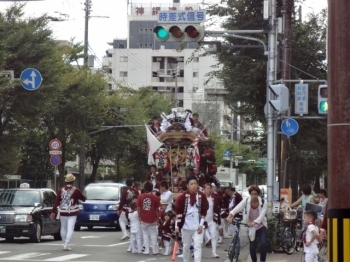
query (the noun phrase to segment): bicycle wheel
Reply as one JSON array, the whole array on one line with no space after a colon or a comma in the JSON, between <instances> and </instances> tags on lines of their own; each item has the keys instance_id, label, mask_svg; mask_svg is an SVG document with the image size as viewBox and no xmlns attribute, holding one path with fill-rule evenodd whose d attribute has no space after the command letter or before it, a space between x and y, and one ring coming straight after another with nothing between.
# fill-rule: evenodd
<instances>
[{"instance_id":1,"label":"bicycle wheel","mask_svg":"<svg viewBox=\"0 0 350 262\"><path fill-rule=\"evenodd\" d=\"M289 226L285 228L282 234L282 248L286 254L290 255L294 253L296 245L296 237L294 229L293 231Z\"/></svg>"},{"instance_id":2,"label":"bicycle wheel","mask_svg":"<svg viewBox=\"0 0 350 262\"><path fill-rule=\"evenodd\" d=\"M232 261L237 257L236 252L236 247L238 242L239 244L239 241L238 236L235 236L232 240L232 241L229 246L228 250L228 254L229 260L230 262L234 262ZM238 254L239 256L239 253Z\"/></svg>"},{"instance_id":3,"label":"bicycle wheel","mask_svg":"<svg viewBox=\"0 0 350 262\"><path fill-rule=\"evenodd\" d=\"M240 248L240 241L237 241L234 246L235 254L234 258L236 259L236 262L239 262Z\"/></svg>"}]
</instances>

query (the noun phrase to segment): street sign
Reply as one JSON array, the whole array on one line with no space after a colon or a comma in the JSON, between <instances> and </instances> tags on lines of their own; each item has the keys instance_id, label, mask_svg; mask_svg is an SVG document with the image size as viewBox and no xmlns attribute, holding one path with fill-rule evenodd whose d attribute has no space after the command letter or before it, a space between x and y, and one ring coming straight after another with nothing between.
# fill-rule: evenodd
<instances>
[{"instance_id":1,"label":"street sign","mask_svg":"<svg viewBox=\"0 0 350 262\"><path fill-rule=\"evenodd\" d=\"M21 179L21 175L4 175L5 178L11 180L17 180Z\"/></svg>"},{"instance_id":2,"label":"street sign","mask_svg":"<svg viewBox=\"0 0 350 262\"><path fill-rule=\"evenodd\" d=\"M303 115L304 114L308 114L308 84L296 84L295 87L295 114L299 114Z\"/></svg>"},{"instance_id":3,"label":"street sign","mask_svg":"<svg viewBox=\"0 0 350 262\"><path fill-rule=\"evenodd\" d=\"M223 156L223 160L230 160L231 156L231 152L229 150L225 150Z\"/></svg>"},{"instance_id":4,"label":"street sign","mask_svg":"<svg viewBox=\"0 0 350 262\"><path fill-rule=\"evenodd\" d=\"M176 10L172 10L174 11L159 11L158 16L158 23L161 24L168 23L183 24L187 24L202 23L206 21L206 11L204 10L180 10L182 11Z\"/></svg>"},{"instance_id":5,"label":"street sign","mask_svg":"<svg viewBox=\"0 0 350 262\"><path fill-rule=\"evenodd\" d=\"M49 153L51 155L61 155L62 153L62 151L58 150L50 150Z\"/></svg>"},{"instance_id":6,"label":"street sign","mask_svg":"<svg viewBox=\"0 0 350 262\"><path fill-rule=\"evenodd\" d=\"M50 160L50 164L53 166L58 166L61 162L61 157L58 155L51 155Z\"/></svg>"},{"instance_id":7,"label":"street sign","mask_svg":"<svg viewBox=\"0 0 350 262\"><path fill-rule=\"evenodd\" d=\"M41 84L43 79L41 74L37 69L31 68L27 68L22 72L20 76L21 82L23 88L29 91L33 91L39 88Z\"/></svg>"},{"instance_id":8,"label":"street sign","mask_svg":"<svg viewBox=\"0 0 350 262\"><path fill-rule=\"evenodd\" d=\"M282 121L281 128L282 133L286 135L286 136L290 136L295 135L298 131L299 127L298 123L295 119L289 118L287 119L285 119Z\"/></svg>"},{"instance_id":9,"label":"street sign","mask_svg":"<svg viewBox=\"0 0 350 262\"><path fill-rule=\"evenodd\" d=\"M0 77L5 78L12 80L14 80L14 70L4 70L6 71L1 71Z\"/></svg>"},{"instance_id":10,"label":"street sign","mask_svg":"<svg viewBox=\"0 0 350 262\"><path fill-rule=\"evenodd\" d=\"M55 150L60 150L62 145L60 141L57 139L52 139L49 143L49 148L52 150L57 151Z\"/></svg>"}]
</instances>

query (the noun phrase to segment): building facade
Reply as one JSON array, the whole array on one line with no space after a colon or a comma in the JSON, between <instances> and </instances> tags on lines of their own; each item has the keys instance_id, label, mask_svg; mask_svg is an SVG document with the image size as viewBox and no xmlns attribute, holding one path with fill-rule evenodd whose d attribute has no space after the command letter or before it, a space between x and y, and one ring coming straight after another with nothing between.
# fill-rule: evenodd
<instances>
[{"instance_id":1,"label":"building facade","mask_svg":"<svg viewBox=\"0 0 350 262\"><path fill-rule=\"evenodd\" d=\"M203 124L209 124L208 129L219 132L225 121L224 116L225 106L224 99L227 92L222 83L218 79L210 78L208 74L213 71L221 70L215 55L201 56L204 52L197 49L197 42L186 43L176 42L160 42L155 39L153 29L157 24L157 13L162 10L200 10L200 5L194 4L170 3L172 4L133 4L130 9L128 20L129 34L127 39L115 39L110 44L113 48L106 51L106 55L102 61L103 68L117 81L110 81L109 88L114 90L120 85L126 86L136 89L143 87L149 87L174 101L180 110L190 109L194 112L199 113L199 117Z\"/></svg>"}]
</instances>

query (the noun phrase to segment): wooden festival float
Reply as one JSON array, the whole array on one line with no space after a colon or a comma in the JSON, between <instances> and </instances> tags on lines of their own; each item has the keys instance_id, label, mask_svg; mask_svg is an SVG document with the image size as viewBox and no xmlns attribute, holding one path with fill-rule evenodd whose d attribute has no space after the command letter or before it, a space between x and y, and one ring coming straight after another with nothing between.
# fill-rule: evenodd
<instances>
[{"instance_id":1,"label":"wooden festival float","mask_svg":"<svg viewBox=\"0 0 350 262\"><path fill-rule=\"evenodd\" d=\"M158 171L162 174L164 179L166 179L170 182L172 178L172 171L175 167L183 181L186 181L187 176L192 172L194 168L198 168L204 176L207 183L217 183L218 181L216 177L217 169L215 162L214 142L209 137L205 137L201 129L193 127L188 133L184 125L186 117L175 117L167 120L170 124L170 126L166 128L166 132L159 133L158 138L163 144L154 154L154 158Z\"/></svg>"}]
</instances>

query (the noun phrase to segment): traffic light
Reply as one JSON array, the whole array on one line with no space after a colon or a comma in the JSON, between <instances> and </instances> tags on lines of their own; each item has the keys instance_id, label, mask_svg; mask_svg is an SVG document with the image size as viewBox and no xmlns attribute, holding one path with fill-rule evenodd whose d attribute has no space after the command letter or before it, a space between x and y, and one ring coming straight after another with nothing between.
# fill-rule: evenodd
<instances>
[{"instance_id":1,"label":"traffic light","mask_svg":"<svg viewBox=\"0 0 350 262\"><path fill-rule=\"evenodd\" d=\"M318 113L321 114L327 114L328 112L328 86L326 85L319 85L318 90Z\"/></svg>"},{"instance_id":2,"label":"traffic light","mask_svg":"<svg viewBox=\"0 0 350 262\"><path fill-rule=\"evenodd\" d=\"M289 91L287 87L283 84L278 84L274 85L270 85L269 88L271 91L276 97L276 99L270 100L269 103L275 111L276 111L280 114L286 112L289 108Z\"/></svg>"},{"instance_id":3,"label":"traffic light","mask_svg":"<svg viewBox=\"0 0 350 262\"><path fill-rule=\"evenodd\" d=\"M156 26L153 30L155 38L160 41L165 42L165 41L172 42L180 41L185 42L192 42L201 41L204 37L204 27L198 24L177 25L173 24L163 24L165 25L160 25Z\"/></svg>"}]
</instances>

